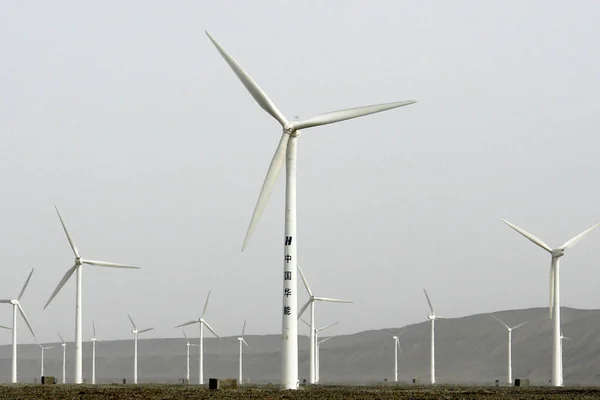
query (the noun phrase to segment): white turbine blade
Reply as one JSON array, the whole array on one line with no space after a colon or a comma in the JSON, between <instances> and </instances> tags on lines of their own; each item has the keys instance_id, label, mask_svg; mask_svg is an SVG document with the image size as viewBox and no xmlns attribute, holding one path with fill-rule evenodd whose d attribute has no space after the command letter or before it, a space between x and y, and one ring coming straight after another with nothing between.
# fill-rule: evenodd
<instances>
[{"instance_id":1,"label":"white turbine blade","mask_svg":"<svg viewBox=\"0 0 600 400\"><path fill-rule=\"evenodd\" d=\"M8 330L11 330L12 332L12 328L0 325L0 328Z\"/></svg>"},{"instance_id":2,"label":"white turbine blade","mask_svg":"<svg viewBox=\"0 0 600 400\"><path fill-rule=\"evenodd\" d=\"M93 335L95 339L96 336L95 321L93 321Z\"/></svg>"},{"instance_id":3,"label":"white turbine blade","mask_svg":"<svg viewBox=\"0 0 600 400\"><path fill-rule=\"evenodd\" d=\"M58 206L54 205L57 212L65 233L74 253L77 258L80 258L80 256L77 248L74 242L63 219L59 210Z\"/></svg>"},{"instance_id":4,"label":"white turbine blade","mask_svg":"<svg viewBox=\"0 0 600 400\"><path fill-rule=\"evenodd\" d=\"M207 310L207 307L209 300L211 292L210 290L209 290L205 303L201 317L202 318L204 318Z\"/></svg>"},{"instance_id":5,"label":"white turbine blade","mask_svg":"<svg viewBox=\"0 0 600 400\"><path fill-rule=\"evenodd\" d=\"M302 315L307 308L310 304L312 300L313 299L309 299L300 310L298 313L297 318L300 319Z\"/></svg>"},{"instance_id":6,"label":"white turbine blade","mask_svg":"<svg viewBox=\"0 0 600 400\"><path fill-rule=\"evenodd\" d=\"M233 71L255 100L260 106L262 108L272 116L284 127L285 127L288 122L285 118L266 94L233 57L206 31L204 31L213 44L217 49Z\"/></svg>"},{"instance_id":7,"label":"white turbine blade","mask_svg":"<svg viewBox=\"0 0 600 400\"><path fill-rule=\"evenodd\" d=\"M321 344L337 336L335 335L322 339L324 340L319 341L319 344Z\"/></svg>"},{"instance_id":8,"label":"white turbine blade","mask_svg":"<svg viewBox=\"0 0 600 400\"><path fill-rule=\"evenodd\" d=\"M22 289L17 298L17 300L20 300L22 296L23 295L26 288L27 287L34 270L35 269L32 269Z\"/></svg>"},{"instance_id":9,"label":"white turbine blade","mask_svg":"<svg viewBox=\"0 0 600 400\"><path fill-rule=\"evenodd\" d=\"M19 304L18 303L18 308L20 313L22 317L26 323L33 337L35 338L35 334L25 313L21 305Z\"/></svg>"},{"instance_id":10,"label":"white turbine blade","mask_svg":"<svg viewBox=\"0 0 600 400\"><path fill-rule=\"evenodd\" d=\"M182 329L182 333L183 333L185 340L186 338L186 343L189 343L189 341L184 329Z\"/></svg>"},{"instance_id":11,"label":"white turbine blade","mask_svg":"<svg viewBox=\"0 0 600 400\"><path fill-rule=\"evenodd\" d=\"M211 326L205 321L202 322L206 325L206 326L215 336L215 337L219 338L219 336Z\"/></svg>"},{"instance_id":12,"label":"white turbine blade","mask_svg":"<svg viewBox=\"0 0 600 400\"><path fill-rule=\"evenodd\" d=\"M554 276L555 272L553 264L550 269L550 303L549 308L550 314L550 318L552 318L553 313L553 309L554 289L555 289L554 284Z\"/></svg>"},{"instance_id":13,"label":"white turbine blade","mask_svg":"<svg viewBox=\"0 0 600 400\"><path fill-rule=\"evenodd\" d=\"M307 281L299 265L297 265L297 268L302 280L307 291L309 295L310 296L311 296L312 298L313 294Z\"/></svg>"},{"instance_id":14,"label":"white turbine blade","mask_svg":"<svg viewBox=\"0 0 600 400\"><path fill-rule=\"evenodd\" d=\"M64 344L65 342L63 338L60 334L59 332L58 336L60 337L62 343Z\"/></svg>"},{"instance_id":15,"label":"white turbine blade","mask_svg":"<svg viewBox=\"0 0 600 400\"><path fill-rule=\"evenodd\" d=\"M242 340L245 332L246 323L246 321L245 319L243 326L241 338L242 336Z\"/></svg>"},{"instance_id":16,"label":"white turbine blade","mask_svg":"<svg viewBox=\"0 0 600 400\"><path fill-rule=\"evenodd\" d=\"M50 346L48 347L44 347L45 350L54 348L56 346Z\"/></svg>"},{"instance_id":17,"label":"white turbine blade","mask_svg":"<svg viewBox=\"0 0 600 400\"><path fill-rule=\"evenodd\" d=\"M578 235L574 237L562 245L560 249L565 250L573 246L589 233L595 228L600 225L600 223L594 225Z\"/></svg>"},{"instance_id":18,"label":"white turbine blade","mask_svg":"<svg viewBox=\"0 0 600 400\"><path fill-rule=\"evenodd\" d=\"M4 303L11 304L11 300L9 299L2 299L1 301L0 299L0 303Z\"/></svg>"},{"instance_id":19,"label":"white turbine blade","mask_svg":"<svg viewBox=\"0 0 600 400\"><path fill-rule=\"evenodd\" d=\"M138 331L138 334L153 330L155 328L149 328L142 330Z\"/></svg>"},{"instance_id":20,"label":"white turbine blade","mask_svg":"<svg viewBox=\"0 0 600 400\"><path fill-rule=\"evenodd\" d=\"M52 294L47 302L44 307L45 310L53 299L55 297L78 267L76 263L75 265L68 270L63 277Z\"/></svg>"},{"instance_id":21,"label":"white turbine blade","mask_svg":"<svg viewBox=\"0 0 600 400\"><path fill-rule=\"evenodd\" d=\"M86 260L82 260L82 263L97 266L106 267L119 268L140 269L140 267L122 264L109 262L102 261Z\"/></svg>"},{"instance_id":22,"label":"white turbine blade","mask_svg":"<svg viewBox=\"0 0 600 400\"><path fill-rule=\"evenodd\" d=\"M193 347L199 347L199 345L197 344L191 343L190 345Z\"/></svg>"},{"instance_id":23,"label":"white turbine blade","mask_svg":"<svg viewBox=\"0 0 600 400\"><path fill-rule=\"evenodd\" d=\"M130 321L131 322L134 329L137 329L135 324L132 318L128 313L127 315Z\"/></svg>"},{"instance_id":24,"label":"white turbine blade","mask_svg":"<svg viewBox=\"0 0 600 400\"><path fill-rule=\"evenodd\" d=\"M326 302L345 303L353 303L353 301L336 299L335 298L319 297L315 297L315 300Z\"/></svg>"},{"instance_id":25,"label":"white turbine blade","mask_svg":"<svg viewBox=\"0 0 600 400\"><path fill-rule=\"evenodd\" d=\"M299 319L304 323L310 328L311 328L311 326L308 322L301 318Z\"/></svg>"},{"instance_id":26,"label":"white turbine blade","mask_svg":"<svg viewBox=\"0 0 600 400\"><path fill-rule=\"evenodd\" d=\"M249 346L246 341L242 338L242 341L248 348Z\"/></svg>"},{"instance_id":27,"label":"white turbine blade","mask_svg":"<svg viewBox=\"0 0 600 400\"><path fill-rule=\"evenodd\" d=\"M281 137L280 141L271 162L261 189L249 227L242 247L243 252L253 233L271 194L275 183L279 175L285 159L285 155L289 138L288 134L284 132Z\"/></svg>"},{"instance_id":28,"label":"white turbine blade","mask_svg":"<svg viewBox=\"0 0 600 400\"><path fill-rule=\"evenodd\" d=\"M551 253L552 249L544 242L538 238L526 231L507 221L503 219L502 220L502 221L519 233L528 239L532 242L546 250Z\"/></svg>"},{"instance_id":29,"label":"white turbine blade","mask_svg":"<svg viewBox=\"0 0 600 400\"><path fill-rule=\"evenodd\" d=\"M521 327L529 322L530 321L525 321L527 322L524 322L512 328L512 330L514 330L520 327Z\"/></svg>"},{"instance_id":30,"label":"white turbine blade","mask_svg":"<svg viewBox=\"0 0 600 400\"><path fill-rule=\"evenodd\" d=\"M501 323L508 329L512 329L510 327L497 317L494 315L491 316Z\"/></svg>"},{"instance_id":31,"label":"white turbine blade","mask_svg":"<svg viewBox=\"0 0 600 400\"><path fill-rule=\"evenodd\" d=\"M313 127L334 123L364 116L416 103L416 101L410 100L408 101L396 102L374 105L360 107L336 111L331 112L319 115L303 121L293 124L294 128L298 130Z\"/></svg>"},{"instance_id":32,"label":"white turbine blade","mask_svg":"<svg viewBox=\"0 0 600 400\"><path fill-rule=\"evenodd\" d=\"M432 305L432 304L428 295L425 289L423 289L428 303L431 311L432 315L435 315Z\"/></svg>"},{"instance_id":33,"label":"white turbine blade","mask_svg":"<svg viewBox=\"0 0 600 400\"><path fill-rule=\"evenodd\" d=\"M331 324L325 326L321 328L318 328L317 331L319 331L319 332L329 328L340 323L339 322L338 320L337 322L335 322Z\"/></svg>"},{"instance_id":34,"label":"white turbine blade","mask_svg":"<svg viewBox=\"0 0 600 400\"><path fill-rule=\"evenodd\" d=\"M196 319L198 320L194 320L178 325L174 327L177 328L178 328L190 325L195 324L200 322L200 320Z\"/></svg>"}]
</instances>

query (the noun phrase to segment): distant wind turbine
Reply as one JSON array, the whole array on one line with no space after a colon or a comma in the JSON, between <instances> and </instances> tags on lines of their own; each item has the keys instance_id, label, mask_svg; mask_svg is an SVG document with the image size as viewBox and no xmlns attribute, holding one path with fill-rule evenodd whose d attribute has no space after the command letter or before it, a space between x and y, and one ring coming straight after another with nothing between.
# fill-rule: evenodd
<instances>
[{"instance_id":1,"label":"distant wind turbine","mask_svg":"<svg viewBox=\"0 0 600 400\"><path fill-rule=\"evenodd\" d=\"M92 384L96 384L96 340L97 342L96 336L95 321L93 321L93 335L91 339L90 338L92 345Z\"/></svg>"},{"instance_id":2,"label":"distant wind turbine","mask_svg":"<svg viewBox=\"0 0 600 400\"><path fill-rule=\"evenodd\" d=\"M329 340L335 337L336 335L332 336L330 336L322 340L317 342L316 351L317 351L316 364L317 368L316 369L316 375L317 383L320 382L320 345Z\"/></svg>"},{"instance_id":3,"label":"distant wind turbine","mask_svg":"<svg viewBox=\"0 0 600 400\"><path fill-rule=\"evenodd\" d=\"M184 329L182 329L182 331L186 341L186 380L189 384L190 376L190 346L198 346L200 345L192 344L190 343Z\"/></svg>"},{"instance_id":4,"label":"distant wind turbine","mask_svg":"<svg viewBox=\"0 0 600 400\"><path fill-rule=\"evenodd\" d=\"M431 369L430 373L431 377L431 384L435 384L435 325L435 320L443 317L441 317L436 315L429 297L425 289L423 289L428 303L431 311L431 314L427 316L431 321L431 366L430 364Z\"/></svg>"},{"instance_id":5,"label":"distant wind turbine","mask_svg":"<svg viewBox=\"0 0 600 400\"><path fill-rule=\"evenodd\" d=\"M75 366L74 381L77 385L83 383L83 373L82 365L83 361L82 344L82 326L83 322L82 317L82 267L84 264L103 267L139 269L139 267L101 261L88 260L81 257L73 239L69 232L57 206L55 206L57 212L64 231L75 256L75 264L66 272L47 302L44 307L45 310L51 302L70 278L75 271L76 273L76 288L75 345Z\"/></svg>"},{"instance_id":6,"label":"distant wind turbine","mask_svg":"<svg viewBox=\"0 0 600 400\"><path fill-rule=\"evenodd\" d=\"M339 320L335 322L330 324L322 327L320 328L316 328L315 327L313 336L314 336L316 354L315 359L315 383L319 383L319 372L318 349L319 343L318 338L319 332L320 332L336 325L339 324ZM306 325L310 327L310 325L308 322L301 318L302 322L306 324Z\"/></svg>"},{"instance_id":7,"label":"distant wind turbine","mask_svg":"<svg viewBox=\"0 0 600 400\"><path fill-rule=\"evenodd\" d=\"M63 338L60 334L58 334L60 338L61 341L61 345L63 349L63 354L62 373L62 383L65 384L66 382L66 344Z\"/></svg>"},{"instance_id":8,"label":"distant wind turbine","mask_svg":"<svg viewBox=\"0 0 600 400\"><path fill-rule=\"evenodd\" d=\"M303 272L298 264L298 270L309 296L309 299L300 310L297 317L300 318L306 309L310 306L310 325L311 329L310 338L310 361L309 359L310 367L310 377L309 381L312 385L317 381L316 376L316 340L314 335L315 331L315 301L342 303L352 303L352 301L338 299L325 297L314 296L314 295Z\"/></svg>"},{"instance_id":9,"label":"distant wind turbine","mask_svg":"<svg viewBox=\"0 0 600 400\"><path fill-rule=\"evenodd\" d=\"M243 351L242 353L243 348L242 344L248 346L247 342L244 339L244 335L245 331L246 321L244 321L241 337L238 337L239 345L239 384L241 385L243 382L243 376L242 372L243 368L243 356L242 358Z\"/></svg>"},{"instance_id":10,"label":"distant wind turbine","mask_svg":"<svg viewBox=\"0 0 600 400\"><path fill-rule=\"evenodd\" d=\"M54 346L46 346L46 347L39 343L37 344L40 346L41 352L41 368L40 377L43 377L44 375L44 354L45 350L50 349L56 347Z\"/></svg>"},{"instance_id":11,"label":"distant wind turbine","mask_svg":"<svg viewBox=\"0 0 600 400\"><path fill-rule=\"evenodd\" d=\"M493 319L494 318L507 328L508 332L508 384L511 385L513 384L512 377L512 331L528 323L528 321L524 322L513 327L510 327L496 316L492 315Z\"/></svg>"},{"instance_id":12,"label":"distant wind turbine","mask_svg":"<svg viewBox=\"0 0 600 400\"><path fill-rule=\"evenodd\" d=\"M138 334L143 333L155 329L153 328L149 328L141 330L138 330L133 320L129 314L127 314L129 319L132 324L133 328L131 332L134 336L134 384L138 384Z\"/></svg>"},{"instance_id":13,"label":"distant wind turbine","mask_svg":"<svg viewBox=\"0 0 600 400\"><path fill-rule=\"evenodd\" d=\"M566 250L573 246L600 224L596 224L566 242L560 247L553 249L541 240L528 232L507 221L502 219L503 222L535 244L549 252L551 255L550 280L550 316L553 320L552 373L552 386L562 386L563 379L561 347L560 336L561 332L560 321L560 302L559 279L559 259L564 255Z\"/></svg>"},{"instance_id":14,"label":"distant wind turbine","mask_svg":"<svg viewBox=\"0 0 600 400\"><path fill-rule=\"evenodd\" d=\"M203 330L204 324L217 338L219 337L212 327L208 323L204 318L205 317L210 296L210 290L206 299L204 308L201 317L195 320L189 321L185 323L175 326L177 328L198 323L199 325L199 383L200 385L204 384L203 373Z\"/></svg>"},{"instance_id":15,"label":"distant wind turbine","mask_svg":"<svg viewBox=\"0 0 600 400\"><path fill-rule=\"evenodd\" d=\"M35 338L35 334L32 328L20 303L20 300L23 295L26 288L27 287L33 273L34 269L32 269L21 291L18 296L14 299L4 299L0 300L0 303L12 304L13 310L12 342L12 383L17 383L18 379L17 378L17 314L20 313L23 319L26 323L28 327L34 338Z\"/></svg>"},{"instance_id":16,"label":"distant wind turbine","mask_svg":"<svg viewBox=\"0 0 600 400\"><path fill-rule=\"evenodd\" d=\"M303 121L288 121L266 94L238 63L207 31L208 37L224 59L261 108L278 121L283 128L283 132L267 173L241 250L245 249L270 196L285 159L286 165L286 192L283 273L282 342L282 369L281 373L282 387L286 389L297 389L299 384L298 377L298 348L297 325L297 290L296 276L297 266L296 205L296 166L297 140L300 134L300 130L338 122L384 111L414 103L416 101L407 101L375 105L325 113Z\"/></svg>"}]
</instances>

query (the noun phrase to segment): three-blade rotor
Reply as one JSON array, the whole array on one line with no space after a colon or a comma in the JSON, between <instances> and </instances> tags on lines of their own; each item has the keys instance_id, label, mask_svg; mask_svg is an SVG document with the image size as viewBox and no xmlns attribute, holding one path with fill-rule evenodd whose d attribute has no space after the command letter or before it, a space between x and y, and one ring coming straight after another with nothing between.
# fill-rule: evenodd
<instances>
[{"instance_id":1,"label":"three-blade rotor","mask_svg":"<svg viewBox=\"0 0 600 400\"><path fill-rule=\"evenodd\" d=\"M309 299L303 306L297 314L297 318L300 318L305 311L310 305L312 302L317 301L339 303L353 303L353 301L339 299L326 297L314 296L314 295L309 285L307 280L304 275L302 270L298 264L298 271L300 275L306 289L309 295Z\"/></svg>"},{"instance_id":2,"label":"three-blade rotor","mask_svg":"<svg viewBox=\"0 0 600 400\"><path fill-rule=\"evenodd\" d=\"M288 121L258 84L228 52L206 31L207 36L236 75L260 107L277 120L284 130L268 170L242 247L243 251L251 237L267 203L284 162L289 137L294 136L296 131L303 129L339 122L372 114L415 103L415 101L407 101L373 105L342 110L322 114L303 121L295 122Z\"/></svg>"},{"instance_id":3,"label":"three-blade rotor","mask_svg":"<svg viewBox=\"0 0 600 400\"><path fill-rule=\"evenodd\" d=\"M198 323L202 328L202 325L206 326L215 336L215 337L219 338L219 336L206 320L204 318L206 314L211 291L209 291L206 299L204 307L202 312L202 316L200 318L190 321L184 323L179 325L175 326L175 328L178 328Z\"/></svg>"},{"instance_id":4,"label":"three-blade rotor","mask_svg":"<svg viewBox=\"0 0 600 400\"><path fill-rule=\"evenodd\" d=\"M10 304L18 309L19 313L25 322L29 329L33 337L36 338L35 334L23 308L20 303L20 299L21 299L29 283L33 273L35 269L32 269L25 282L19 294L16 298L12 299L4 299L0 300L0 303ZM13 328L7 328L12 329Z\"/></svg>"},{"instance_id":5,"label":"three-blade rotor","mask_svg":"<svg viewBox=\"0 0 600 400\"><path fill-rule=\"evenodd\" d=\"M132 318L128 313L127 315L133 327L132 332L134 335L137 334L143 333L155 329L153 328L149 328L141 330L137 330L137 328Z\"/></svg>"},{"instance_id":6,"label":"three-blade rotor","mask_svg":"<svg viewBox=\"0 0 600 400\"><path fill-rule=\"evenodd\" d=\"M240 337L238 337L238 340L245 344L248 348L248 345L244 338L245 329L246 325L246 321L245 319L243 326L242 333Z\"/></svg>"}]
</instances>

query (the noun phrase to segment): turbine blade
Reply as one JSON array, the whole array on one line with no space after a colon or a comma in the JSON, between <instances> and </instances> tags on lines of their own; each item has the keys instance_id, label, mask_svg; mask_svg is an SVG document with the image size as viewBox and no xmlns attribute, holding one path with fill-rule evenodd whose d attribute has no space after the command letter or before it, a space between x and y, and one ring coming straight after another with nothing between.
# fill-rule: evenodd
<instances>
[{"instance_id":1,"label":"turbine blade","mask_svg":"<svg viewBox=\"0 0 600 400\"><path fill-rule=\"evenodd\" d=\"M288 134L284 132L277 147L264 180L251 220L242 248L243 252L253 233L271 194L275 183L279 175L285 159L285 155L289 138Z\"/></svg>"},{"instance_id":2,"label":"turbine blade","mask_svg":"<svg viewBox=\"0 0 600 400\"><path fill-rule=\"evenodd\" d=\"M18 308L20 313L22 317L26 323L31 333L34 338L36 337L34 332L26 315L21 305L19 304L18 303Z\"/></svg>"},{"instance_id":3,"label":"turbine blade","mask_svg":"<svg viewBox=\"0 0 600 400\"><path fill-rule=\"evenodd\" d=\"M313 299L309 299L300 310L297 315L298 320L299 319L310 304L312 300Z\"/></svg>"},{"instance_id":4,"label":"turbine blade","mask_svg":"<svg viewBox=\"0 0 600 400\"><path fill-rule=\"evenodd\" d=\"M360 107L336 111L323 114L310 118L310 119L293 124L294 128L297 130L324 125L360 117L381 112L415 103L417 101L410 100L408 101L396 102L381 104Z\"/></svg>"},{"instance_id":5,"label":"turbine blade","mask_svg":"<svg viewBox=\"0 0 600 400\"><path fill-rule=\"evenodd\" d=\"M300 320L304 323L310 328L312 328L310 324L306 321L304 319L300 318Z\"/></svg>"},{"instance_id":6,"label":"turbine blade","mask_svg":"<svg viewBox=\"0 0 600 400\"><path fill-rule=\"evenodd\" d=\"M142 330L138 331L138 334L153 330L155 328L149 328Z\"/></svg>"},{"instance_id":7,"label":"turbine blade","mask_svg":"<svg viewBox=\"0 0 600 400\"><path fill-rule=\"evenodd\" d=\"M550 319L552 319L553 311L554 289L555 291L554 282L554 276L555 272L554 265L552 265L550 269L550 303L549 307L550 315Z\"/></svg>"},{"instance_id":8,"label":"turbine blade","mask_svg":"<svg viewBox=\"0 0 600 400\"><path fill-rule=\"evenodd\" d=\"M68 240L72 249L74 253L77 258L80 258L80 256L77 248L72 237L69 232L67 227L63 219L59 210L58 206L55 205L55 208L58 214L61 223Z\"/></svg>"},{"instance_id":9,"label":"turbine blade","mask_svg":"<svg viewBox=\"0 0 600 400\"><path fill-rule=\"evenodd\" d=\"M272 116L284 127L285 127L288 122L285 118L266 94L252 78L230 54L205 30L206 34L233 71L255 100L260 106L264 110Z\"/></svg>"},{"instance_id":10,"label":"turbine blade","mask_svg":"<svg viewBox=\"0 0 600 400\"><path fill-rule=\"evenodd\" d=\"M195 320L191 321L175 326L175 328L178 328L190 325L197 323L201 322L199 321L201 320Z\"/></svg>"},{"instance_id":11,"label":"turbine blade","mask_svg":"<svg viewBox=\"0 0 600 400\"><path fill-rule=\"evenodd\" d=\"M242 338L242 342L247 346L245 347L249 347L249 346L246 341Z\"/></svg>"},{"instance_id":12,"label":"turbine blade","mask_svg":"<svg viewBox=\"0 0 600 400\"><path fill-rule=\"evenodd\" d=\"M59 332L58 336L60 337L62 343L64 344L65 342L63 338L60 334Z\"/></svg>"},{"instance_id":13,"label":"turbine blade","mask_svg":"<svg viewBox=\"0 0 600 400\"><path fill-rule=\"evenodd\" d=\"M189 343L189 341L184 329L182 329L182 334L183 332L184 338L187 340L185 341Z\"/></svg>"},{"instance_id":14,"label":"turbine blade","mask_svg":"<svg viewBox=\"0 0 600 400\"><path fill-rule=\"evenodd\" d=\"M9 299L2 299L1 301L0 299L0 303L4 303L11 304L11 300Z\"/></svg>"},{"instance_id":15,"label":"turbine blade","mask_svg":"<svg viewBox=\"0 0 600 400\"><path fill-rule=\"evenodd\" d=\"M242 339L243 338L245 331L246 324L246 320L245 319L243 326L242 333L241 337L242 335Z\"/></svg>"},{"instance_id":16,"label":"turbine blade","mask_svg":"<svg viewBox=\"0 0 600 400\"><path fill-rule=\"evenodd\" d=\"M52 294L47 302L44 307L44 309L46 309L50 303L62 288L69 279L73 273L74 273L78 266L76 264L68 270L63 277Z\"/></svg>"},{"instance_id":17,"label":"turbine blade","mask_svg":"<svg viewBox=\"0 0 600 400\"><path fill-rule=\"evenodd\" d=\"M511 328L501 320L497 317L494 315L491 316L501 323L508 329L510 330Z\"/></svg>"},{"instance_id":18,"label":"turbine blade","mask_svg":"<svg viewBox=\"0 0 600 400\"><path fill-rule=\"evenodd\" d=\"M309 295L310 296L311 296L312 298L313 294L307 281L299 265L297 265L298 271L300 275L306 289Z\"/></svg>"},{"instance_id":19,"label":"turbine blade","mask_svg":"<svg viewBox=\"0 0 600 400\"><path fill-rule=\"evenodd\" d=\"M128 313L127 315L130 321L131 322L134 329L137 329L135 324L132 318Z\"/></svg>"},{"instance_id":20,"label":"turbine blade","mask_svg":"<svg viewBox=\"0 0 600 400\"><path fill-rule=\"evenodd\" d=\"M507 221L503 219L502 220L502 221L519 233L528 239L532 242L546 250L551 253L552 253L552 249L544 242L538 238L526 231Z\"/></svg>"},{"instance_id":21,"label":"turbine blade","mask_svg":"<svg viewBox=\"0 0 600 400\"><path fill-rule=\"evenodd\" d=\"M211 292L210 290L209 290L205 303L201 317L202 318L204 318L205 315L207 310L207 307L209 300Z\"/></svg>"},{"instance_id":22,"label":"turbine blade","mask_svg":"<svg viewBox=\"0 0 600 400\"><path fill-rule=\"evenodd\" d=\"M336 299L335 298L321 297L315 297L315 300L326 302L345 303L353 303L353 301Z\"/></svg>"},{"instance_id":23,"label":"turbine blade","mask_svg":"<svg viewBox=\"0 0 600 400\"><path fill-rule=\"evenodd\" d=\"M86 260L82 260L82 263L95 266L118 268L140 269L140 267L122 264L109 262L102 261Z\"/></svg>"},{"instance_id":24,"label":"turbine blade","mask_svg":"<svg viewBox=\"0 0 600 400\"><path fill-rule=\"evenodd\" d=\"M27 287L34 270L35 269L32 269L22 289L17 298L17 300L20 300L22 296L23 295L26 288Z\"/></svg>"},{"instance_id":25,"label":"turbine blade","mask_svg":"<svg viewBox=\"0 0 600 400\"><path fill-rule=\"evenodd\" d=\"M600 223L594 225L578 235L574 237L562 245L560 249L565 250L573 246L589 233L595 228L600 225Z\"/></svg>"},{"instance_id":26,"label":"turbine blade","mask_svg":"<svg viewBox=\"0 0 600 400\"><path fill-rule=\"evenodd\" d=\"M0 325L0 328L8 330L11 330L12 332L12 328Z\"/></svg>"},{"instance_id":27,"label":"turbine blade","mask_svg":"<svg viewBox=\"0 0 600 400\"><path fill-rule=\"evenodd\" d=\"M93 321L93 335L95 339L96 336L95 321Z\"/></svg>"},{"instance_id":28,"label":"turbine blade","mask_svg":"<svg viewBox=\"0 0 600 400\"><path fill-rule=\"evenodd\" d=\"M521 327L529 322L530 321L527 321L522 323L518 325L516 325L516 326L511 329L514 330L520 327Z\"/></svg>"},{"instance_id":29,"label":"turbine blade","mask_svg":"<svg viewBox=\"0 0 600 400\"><path fill-rule=\"evenodd\" d=\"M219 338L219 336L211 326L205 321L203 321L203 322L208 329L215 335L215 337Z\"/></svg>"},{"instance_id":30,"label":"turbine blade","mask_svg":"<svg viewBox=\"0 0 600 400\"><path fill-rule=\"evenodd\" d=\"M431 311L432 315L435 315L435 313L433 309L432 304L428 295L425 289L425 288L423 289L428 303Z\"/></svg>"},{"instance_id":31,"label":"turbine blade","mask_svg":"<svg viewBox=\"0 0 600 400\"><path fill-rule=\"evenodd\" d=\"M319 332L329 328L335 325L339 324L339 321L333 323L317 329L317 332Z\"/></svg>"},{"instance_id":32,"label":"turbine blade","mask_svg":"<svg viewBox=\"0 0 600 400\"><path fill-rule=\"evenodd\" d=\"M320 341L319 340L319 344L321 344L337 336L338 335L333 335L335 336L330 336Z\"/></svg>"}]
</instances>

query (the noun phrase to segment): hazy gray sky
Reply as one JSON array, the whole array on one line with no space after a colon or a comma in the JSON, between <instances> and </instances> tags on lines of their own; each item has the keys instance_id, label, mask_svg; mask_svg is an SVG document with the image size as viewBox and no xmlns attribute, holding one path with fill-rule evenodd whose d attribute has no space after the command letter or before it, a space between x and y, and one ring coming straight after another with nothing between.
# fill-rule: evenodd
<instances>
[{"instance_id":1,"label":"hazy gray sky","mask_svg":"<svg viewBox=\"0 0 600 400\"><path fill-rule=\"evenodd\" d=\"M304 131L299 144L298 189L299 260L316 294L355 300L353 305L317 305L317 324L341 321L335 333L394 327L425 320L428 310L421 288L427 287L438 314L451 317L496 310L548 305L549 255L501 223L504 217L556 247L600 219L598 179L600 60L596 42L600 34L600 3L593 1L515 1L493 2L465 1L255 1L250 2L140 1L67 2L4 1L0 6L0 104L1 264L0 297L16 296L32 266L37 268L22 302L42 342L74 338L74 278L44 312L42 307L74 259L53 207L59 205L83 257L140 265L141 271L84 268L84 328L87 341L94 318L100 339L131 338L128 311L140 328L156 327L147 337L172 337L180 334L173 326L199 316L208 290L213 289L207 319L220 335L237 335L245 318L249 335L281 332L281 289L284 180L282 174L247 251L239 252L265 173L280 136L280 126L256 104L203 33L207 28L256 80L289 119L368 104L415 99L417 104L361 119ZM600 229L576 246L562 259L561 296L564 305L581 308L599 307ZM10 325L11 308L0 308L0 324ZM33 341L20 322L21 342ZM0 344L10 343L10 332L0 332ZM299 302L307 300L302 286Z\"/></svg>"}]
</instances>

